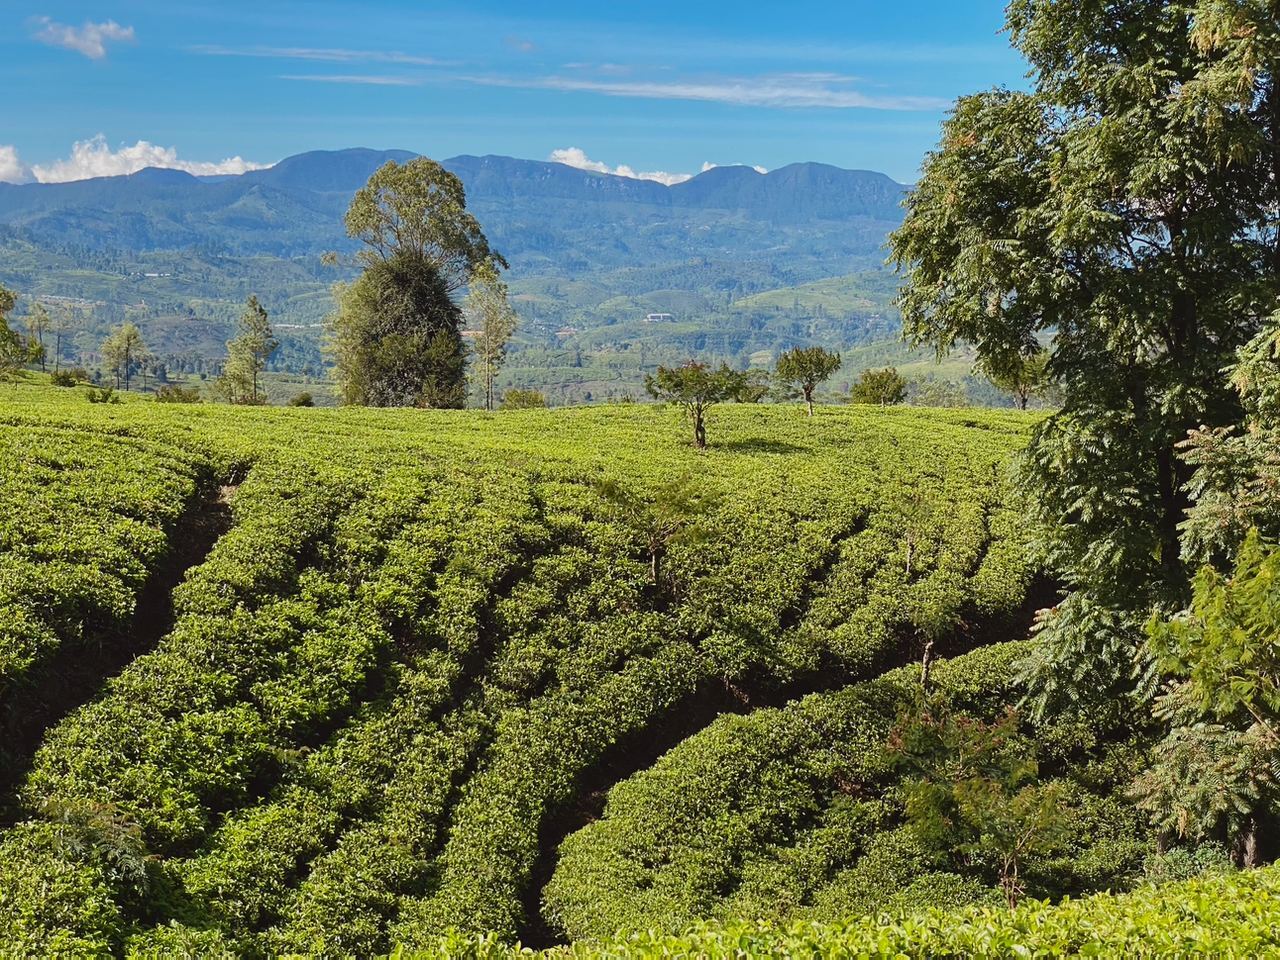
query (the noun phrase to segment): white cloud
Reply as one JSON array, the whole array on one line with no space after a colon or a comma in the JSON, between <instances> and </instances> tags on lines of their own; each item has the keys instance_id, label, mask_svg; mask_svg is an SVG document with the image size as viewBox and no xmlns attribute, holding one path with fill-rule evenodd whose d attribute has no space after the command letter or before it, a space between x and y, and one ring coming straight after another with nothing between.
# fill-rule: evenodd
<instances>
[{"instance_id":1,"label":"white cloud","mask_svg":"<svg viewBox=\"0 0 1280 960\"><path fill-rule=\"evenodd\" d=\"M0 146L0 182L7 183L23 183L28 182L32 179L30 170L22 163L15 147L11 146Z\"/></svg>"},{"instance_id":2,"label":"white cloud","mask_svg":"<svg viewBox=\"0 0 1280 960\"><path fill-rule=\"evenodd\" d=\"M908 96L874 96L863 94L850 86L855 78L829 74L782 74L755 78L718 78L682 81L645 81L611 80L556 76L529 79L495 76L478 76L463 78L475 83L502 87L548 89L572 92L590 92L609 96L715 102L741 106L792 108L870 109L904 111L940 110L950 105L950 101L940 98Z\"/></svg>"},{"instance_id":3,"label":"white cloud","mask_svg":"<svg viewBox=\"0 0 1280 960\"><path fill-rule=\"evenodd\" d=\"M630 166L625 164L613 167L600 161L593 160L578 146L552 150L548 160L580 169L634 179L655 181L669 186L686 181L692 178L691 174L670 173L661 171L644 171L638 172Z\"/></svg>"},{"instance_id":4,"label":"white cloud","mask_svg":"<svg viewBox=\"0 0 1280 960\"><path fill-rule=\"evenodd\" d=\"M99 134L88 140L76 142L72 148L71 156L48 165L35 165L30 169L36 180L45 183L63 182L100 177L128 175L149 167L181 170L197 176L239 174L269 166L247 161L238 156L215 162L199 162L180 159L175 148L164 148L141 139L132 146L122 146L117 150L111 150L104 135ZM3 163L3 153L0 151L0 170Z\"/></svg>"},{"instance_id":5,"label":"white cloud","mask_svg":"<svg viewBox=\"0 0 1280 960\"><path fill-rule=\"evenodd\" d=\"M133 42L135 38L134 28L122 26L112 20L99 23L87 21L80 27L57 23L47 16L37 18L32 22L40 28L33 35L41 43L78 52L92 60L100 60L106 57L108 42Z\"/></svg>"},{"instance_id":6,"label":"white cloud","mask_svg":"<svg viewBox=\"0 0 1280 960\"><path fill-rule=\"evenodd\" d=\"M429 57L408 54L395 51L376 51L342 48L272 47L265 46L242 47L229 47L217 45L198 45L189 48L191 52L203 55L214 56L242 57L346 63L370 62L426 66L445 65L449 62Z\"/></svg>"}]
</instances>

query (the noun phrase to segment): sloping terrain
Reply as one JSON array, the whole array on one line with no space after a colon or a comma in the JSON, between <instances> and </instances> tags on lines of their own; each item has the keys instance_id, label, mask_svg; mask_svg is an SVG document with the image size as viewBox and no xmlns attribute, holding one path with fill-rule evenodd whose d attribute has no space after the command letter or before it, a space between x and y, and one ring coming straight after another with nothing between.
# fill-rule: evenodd
<instances>
[{"instance_id":1,"label":"sloping terrain","mask_svg":"<svg viewBox=\"0 0 1280 960\"><path fill-rule=\"evenodd\" d=\"M745 364L754 353L816 342L839 349L896 334L882 248L887 233L900 222L903 187L882 174L801 163L763 174L747 167L717 167L674 187L549 163L501 157L460 157L443 162L466 185L468 202L491 242L513 265L508 277L521 322L502 386L537 386L559 401L639 395L644 372L697 355ZM354 276L353 245L341 221L352 196L381 163L411 158L405 151L352 150L302 154L245 175L201 179L179 171L151 169L129 176L56 184L0 185L0 282L23 294L22 313L38 297L72 309L66 356L94 354L110 326L128 318L139 322L150 350L173 369L206 370L225 354L224 343L250 292L271 311L283 344L272 363L293 373L322 369L321 324L332 308L331 284ZM678 325L642 323L652 312L674 313ZM343 253L343 265L335 269L320 262L326 250Z\"/></svg>"},{"instance_id":2,"label":"sloping terrain","mask_svg":"<svg viewBox=\"0 0 1280 960\"><path fill-rule=\"evenodd\" d=\"M127 598L175 552L173 519L198 502L199 484L235 484L229 525L171 593L169 633L128 647L137 657L103 680L96 695L50 726L18 779L0 839L0 938L21 953L171 951L180 943L224 943L237 953L371 954L398 942L427 947L449 927L538 943L609 934L615 925L772 911L773 916L844 915L895 901L920 876L958 903L991 895L980 879L944 875L901 844L901 804L877 760L878 739L910 688L910 671L862 682L918 658L926 635L947 655L1026 633L1033 579L1014 512L1005 504L1005 469L1030 420L1015 414L825 408L811 421L794 407L729 406L712 412L709 452L694 452L676 410L628 406L508 413L260 409L152 404L89 405L75 392L20 386L0 418L8 450L42 433L81 437L80 456L110 465L129 444L170 455L134 461L151 494L135 507L157 545L122 588ZM1136 842L1103 800L1122 754L1100 773L1082 762L1106 732L1055 731L1041 737L1080 771L1077 859L1079 889L1108 883L1131 865ZM5 562L43 563L14 549L30 539L69 553L88 545L102 505L79 472L45 476L45 508L10 517ZM941 674L963 700L993 711L1014 699L1009 655L997 648ZM74 635L50 627L58 644L129 643L116 625L88 622ZM5 462L6 495L19 496L40 466L13 452ZM10 610L42 610L40 569L11 588ZM0 651L22 651L30 615L0 620ZM653 532L675 515L674 537Z\"/></svg>"}]
</instances>

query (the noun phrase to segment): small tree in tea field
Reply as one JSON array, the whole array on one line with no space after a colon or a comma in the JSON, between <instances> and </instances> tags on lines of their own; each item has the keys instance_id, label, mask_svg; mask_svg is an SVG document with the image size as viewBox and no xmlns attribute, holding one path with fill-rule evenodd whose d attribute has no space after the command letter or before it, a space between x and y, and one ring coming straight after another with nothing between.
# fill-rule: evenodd
<instances>
[{"instance_id":1,"label":"small tree in tea field","mask_svg":"<svg viewBox=\"0 0 1280 960\"><path fill-rule=\"evenodd\" d=\"M655 375L646 376L645 389L655 398L678 404L685 409L692 421L695 445L701 450L706 448L705 416L707 411L712 405L737 399L747 381L747 374L733 370L725 364L714 370L707 364L691 361L681 366L672 368L660 367Z\"/></svg>"},{"instance_id":2,"label":"small tree in tea field","mask_svg":"<svg viewBox=\"0 0 1280 960\"><path fill-rule=\"evenodd\" d=\"M807 348L795 348L780 355L777 362L775 376L779 383L788 394L802 396L807 406L808 415L813 416L814 394L815 389L837 371L841 364L840 354L830 352L819 346Z\"/></svg>"},{"instance_id":3,"label":"small tree in tea field","mask_svg":"<svg viewBox=\"0 0 1280 960\"><path fill-rule=\"evenodd\" d=\"M851 389L850 402L860 404L877 404L883 406L901 404L907 396L908 381L898 373L893 367L880 370L866 370Z\"/></svg>"}]
</instances>

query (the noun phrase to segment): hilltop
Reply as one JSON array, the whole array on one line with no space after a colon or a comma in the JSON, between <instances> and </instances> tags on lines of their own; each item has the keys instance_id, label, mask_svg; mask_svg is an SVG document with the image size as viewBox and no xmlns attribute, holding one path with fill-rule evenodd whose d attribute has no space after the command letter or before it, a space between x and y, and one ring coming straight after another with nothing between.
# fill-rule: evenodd
<instances>
[{"instance_id":1,"label":"hilltop","mask_svg":"<svg viewBox=\"0 0 1280 960\"><path fill-rule=\"evenodd\" d=\"M467 186L468 200L492 243L511 260L511 290L522 324L503 385L543 387L556 400L598 399L638 393L643 371L696 356L745 364L755 355L816 342L841 350L895 333L891 277L882 271L884 237L901 219L902 185L881 174L802 162L762 174L749 167L717 167L673 186L530 160L461 156L443 162ZM251 291L263 299L284 336L278 366L294 372L320 369L320 324L332 305L328 287L354 273L351 265L329 270L319 263L324 251L354 252L341 224L352 194L385 161L408 159L409 152L356 149L302 154L242 175L199 178L180 171L150 169L128 176L55 184L0 185L0 281L33 297L68 297L95 305L77 346L92 353L108 327L128 315L139 320L155 353L220 358L230 323ZM671 326L642 323L652 312L673 314ZM813 283L835 284L817 303L809 291Z\"/></svg>"}]
</instances>

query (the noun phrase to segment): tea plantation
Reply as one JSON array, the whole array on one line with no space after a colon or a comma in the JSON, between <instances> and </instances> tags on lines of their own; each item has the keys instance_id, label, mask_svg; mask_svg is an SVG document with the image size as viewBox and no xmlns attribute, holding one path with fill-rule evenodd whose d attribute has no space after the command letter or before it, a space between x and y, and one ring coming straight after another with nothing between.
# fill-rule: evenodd
<instances>
[{"instance_id":1,"label":"tea plantation","mask_svg":"<svg viewBox=\"0 0 1280 960\"><path fill-rule=\"evenodd\" d=\"M5 738L0 840L0 950L19 955L368 955L579 943L615 944L643 955L735 952L746 941L783 955L828 936L839 950L940 953L976 942L927 918L878 940L864 913L964 906L975 930L999 897L981 871L958 871L921 847L904 827L902 794L882 748L895 717L912 696L924 643L936 644L935 684L974 716L995 716L1020 697L1015 660L1033 608L1046 602L1007 491L1008 464L1032 421L1013 412L822 408L812 420L790 405L734 405L713 411L706 453L694 451L675 409L636 405L500 413L242 408L149 403L88 404L81 394L26 384L0 395L0 728L23 733ZM1088 726L1024 723L1046 775L1064 784L1068 831L1056 853L1026 868L1029 893L1054 897L1128 885L1149 845L1132 809L1115 794L1142 760L1132 735L1099 718Z\"/></svg>"}]
</instances>

